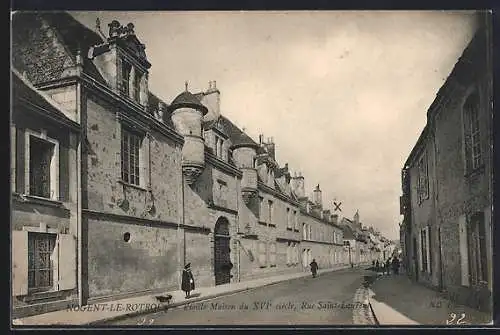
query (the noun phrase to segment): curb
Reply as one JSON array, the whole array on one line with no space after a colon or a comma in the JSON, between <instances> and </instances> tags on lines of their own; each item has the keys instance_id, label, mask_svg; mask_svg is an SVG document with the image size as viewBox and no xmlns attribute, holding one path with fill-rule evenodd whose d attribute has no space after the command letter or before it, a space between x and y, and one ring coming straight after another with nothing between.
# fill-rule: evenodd
<instances>
[{"instance_id":1,"label":"curb","mask_svg":"<svg viewBox=\"0 0 500 335\"><path fill-rule=\"evenodd\" d=\"M124 314L102 319L83 324L81 325L102 325L103 323L125 319L141 315L146 315L163 311L167 311L167 310L192 303L200 302L227 295L231 295L233 294L273 285L280 283L310 276L309 273L293 278L289 278L282 280L252 287L247 287L239 289L207 295L202 297L198 297L193 299L181 301L162 306L160 308L146 309ZM347 269L350 267L345 268L333 269L328 271L328 270L322 273L329 273Z\"/></svg>"}]
</instances>

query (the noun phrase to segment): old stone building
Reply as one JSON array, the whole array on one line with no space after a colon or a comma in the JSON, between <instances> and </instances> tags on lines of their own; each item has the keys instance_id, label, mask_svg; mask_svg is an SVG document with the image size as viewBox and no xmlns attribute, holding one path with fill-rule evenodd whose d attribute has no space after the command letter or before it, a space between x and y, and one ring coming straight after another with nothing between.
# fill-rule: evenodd
<instances>
[{"instance_id":1,"label":"old stone building","mask_svg":"<svg viewBox=\"0 0 500 335\"><path fill-rule=\"evenodd\" d=\"M76 269L77 251L76 246L79 224L79 205L78 178L79 172L78 155L80 128L73 113L66 111L48 96L37 90L18 71L12 71L12 81L11 148L11 182L12 192L11 209L12 245L17 247L12 249L12 294L17 297L13 305L21 311L30 305L35 305L42 301L49 302L75 298L77 294Z\"/></svg>"},{"instance_id":2,"label":"old stone building","mask_svg":"<svg viewBox=\"0 0 500 335\"><path fill-rule=\"evenodd\" d=\"M478 19L478 30L458 61L427 112L427 123L403 168L403 194L401 200L401 212L404 216L402 227L409 274L417 281L444 291L453 299L471 306L487 310L491 308L492 260L491 179L492 175L491 152L492 121L491 96L492 76L489 27L481 15Z\"/></svg>"},{"instance_id":3,"label":"old stone building","mask_svg":"<svg viewBox=\"0 0 500 335\"><path fill-rule=\"evenodd\" d=\"M15 312L22 313L21 307L36 303L46 311L71 302L83 304L111 298L179 289L182 267L190 262L198 286L211 286L279 274L309 271L309 261L315 258L323 269L341 266L345 261L342 230L328 209L324 208L319 184L312 200L305 196L304 176L292 176L287 165L281 166L275 159L275 143L262 137L256 142L220 113L220 92L213 81L205 92L191 93L187 84L169 105L149 91L148 82L151 65L131 23L125 26L113 20L104 34L98 21L95 30L88 29L67 13L21 13L13 14L12 57L15 84L12 128L13 245L13 273Z\"/></svg>"}]
</instances>

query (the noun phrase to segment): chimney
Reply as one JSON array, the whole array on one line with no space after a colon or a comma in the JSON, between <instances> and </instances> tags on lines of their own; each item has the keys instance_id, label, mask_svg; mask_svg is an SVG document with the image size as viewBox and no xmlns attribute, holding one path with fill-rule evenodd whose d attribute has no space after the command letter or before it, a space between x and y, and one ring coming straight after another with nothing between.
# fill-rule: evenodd
<instances>
[{"instance_id":1,"label":"chimney","mask_svg":"<svg viewBox=\"0 0 500 335\"><path fill-rule=\"evenodd\" d=\"M319 184L318 184L315 189L313 193L313 202L320 208L322 208L322 192L321 192Z\"/></svg>"},{"instance_id":2,"label":"chimney","mask_svg":"<svg viewBox=\"0 0 500 335\"><path fill-rule=\"evenodd\" d=\"M338 214L334 214L330 217L332 217L332 221L334 224L338 224Z\"/></svg>"},{"instance_id":3,"label":"chimney","mask_svg":"<svg viewBox=\"0 0 500 335\"><path fill-rule=\"evenodd\" d=\"M304 178L301 174L302 173L296 173L294 177L291 178L292 189L297 196L299 198L303 198L305 197Z\"/></svg>"},{"instance_id":4,"label":"chimney","mask_svg":"<svg viewBox=\"0 0 500 335\"><path fill-rule=\"evenodd\" d=\"M204 92L199 94L199 98L202 104L208 108L208 112L204 118L205 121L217 119L220 115L220 92L216 86L216 81L209 81L208 85L208 89Z\"/></svg>"},{"instance_id":5,"label":"chimney","mask_svg":"<svg viewBox=\"0 0 500 335\"><path fill-rule=\"evenodd\" d=\"M263 137L264 139L264 135L262 134L260 134L259 137L259 144L262 144L260 145L264 144Z\"/></svg>"},{"instance_id":6,"label":"chimney","mask_svg":"<svg viewBox=\"0 0 500 335\"><path fill-rule=\"evenodd\" d=\"M274 161L275 159L275 145L272 138L273 137L269 138L268 139L267 143L264 143L265 148L269 155Z\"/></svg>"}]
</instances>

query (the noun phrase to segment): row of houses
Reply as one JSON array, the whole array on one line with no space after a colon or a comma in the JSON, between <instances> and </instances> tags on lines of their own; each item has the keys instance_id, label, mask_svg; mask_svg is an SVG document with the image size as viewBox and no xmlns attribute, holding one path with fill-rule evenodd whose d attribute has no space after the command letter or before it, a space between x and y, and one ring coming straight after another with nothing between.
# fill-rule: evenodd
<instances>
[{"instance_id":1,"label":"row of houses","mask_svg":"<svg viewBox=\"0 0 500 335\"><path fill-rule=\"evenodd\" d=\"M408 275L418 282L446 293L450 299L483 310L491 310L492 298L492 136L492 69L490 24L488 14L478 16L477 31L436 96L427 113L427 123L402 169L401 215L405 216L400 226L400 236L405 265Z\"/></svg>"},{"instance_id":2,"label":"row of houses","mask_svg":"<svg viewBox=\"0 0 500 335\"><path fill-rule=\"evenodd\" d=\"M320 186L314 188L312 198L306 197L304 175L291 173L287 164L281 166L276 159L274 142L261 136L256 142L220 112L220 92L214 81L204 92L192 93L187 85L169 105L149 91L148 80L151 65L131 23L125 26L116 21L110 23L106 35L97 22L95 30L88 29L69 14L60 12L34 13L17 12L12 18L12 66L11 157L12 296L15 315L27 315L66 307L70 303L84 304L136 294L178 289L184 264L190 263L198 286L211 286L281 274L307 271L313 257L323 269L372 261L367 255L351 260L348 254L357 247L344 245L344 230L337 215L324 206Z\"/></svg>"}]
</instances>

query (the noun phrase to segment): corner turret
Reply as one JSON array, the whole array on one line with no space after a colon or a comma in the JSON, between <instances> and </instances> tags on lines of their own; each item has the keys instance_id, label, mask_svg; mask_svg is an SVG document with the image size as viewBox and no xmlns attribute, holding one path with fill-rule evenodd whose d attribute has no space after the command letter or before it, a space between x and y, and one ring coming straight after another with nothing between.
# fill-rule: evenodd
<instances>
[{"instance_id":1,"label":"corner turret","mask_svg":"<svg viewBox=\"0 0 500 335\"><path fill-rule=\"evenodd\" d=\"M184 138L184 144L182 150L182 171L188 184L193 184L203 171L205 166L204 151L204 140L202 136L202 117L207 114L208 110L192 93L188 91L188 86L186 81L186 90L176 97L168 108L171 114L172 121L176 129Z\"/></svg>"}]
</instances>

